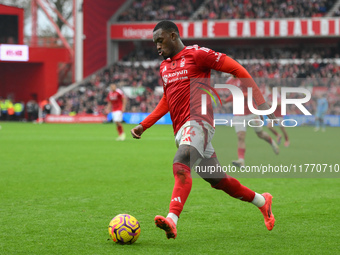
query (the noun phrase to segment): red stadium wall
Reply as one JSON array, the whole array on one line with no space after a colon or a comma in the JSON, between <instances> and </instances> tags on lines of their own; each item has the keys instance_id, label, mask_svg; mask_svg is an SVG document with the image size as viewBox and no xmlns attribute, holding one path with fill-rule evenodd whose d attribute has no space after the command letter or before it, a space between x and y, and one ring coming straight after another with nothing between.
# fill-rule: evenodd
<instances>
[{"instance_id":1,"label":"red stadium wall","mask_svg":"<svg viewBox=\"0 0 340 255\"><path fill-rule=\"evenodd\" d=\"M29 62L0 62L0 96L5 97L9 95L13 95L16 101L20 100L27 101L31 99L33 94L37 95L37 100L40 101L54 95L58 89L58 63L63 62L69 62L70 58L68 50L60 48L29 48Z\"/></svg>"},{"instance_id":2,"label":"red stadium wall","mask_svg":"<svg viewBox=\"0 0 340 255\"><path fill-rule=\"evenodd\" d=\"M111 17L120 7L126 0L87 0L83 2L84 31L85 38L84 41L84 78L101 68L107 65L107 22Z\"/></svg>"},{"instance_id":3,"label":"red stadium wall","mask_svg":"<svg viewBox=\"0 0 340 255\"><path fill-rule=\"evenodd\" d=\"M18 25L19 23L18 32L18 44L23 44L24 38L24 30L23 32L24 26L24 9L14 7L10 6L2 5L0 3L0 15L14 15L18 16Z\"/></svg>"}]
</instances>

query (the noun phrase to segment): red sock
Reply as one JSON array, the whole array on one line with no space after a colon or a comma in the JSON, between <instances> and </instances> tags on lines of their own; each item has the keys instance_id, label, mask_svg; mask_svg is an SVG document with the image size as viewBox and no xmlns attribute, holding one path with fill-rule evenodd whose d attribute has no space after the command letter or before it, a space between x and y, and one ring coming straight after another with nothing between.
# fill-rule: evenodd
<instances>
[{"instance_id":1,"label":"red sock","mask_svg":"<svg viewBox=\"0 0 340 255\"><path fill-rule=\"evenodd\" d=\"M221 180L217 185L213 186L212 187L219 190L222 190L231 196L235 198L237 198L243 201L252 202L255 196L255 192L244 186L240 184L240 182L236 179L230 176L226 175L226 177Z\"/></svg>"},{"instance_id":2,"label":"red sock","mask_svg":"<svg viewBox=\"0 0 340 255\"><path fill-rule=\"evenodd\" d=\"M117 129L120 136L124 131L123 130L123 127L120 125L119 127L117 124Z\"/></svg>"},{"instance_id":3,"label":"red sock","mask_svg":"<svg viewBox=\"0 0 340 255\"><path fill-rule=\"evenodd\" d=\"M244 159L245 152L245 148L238 148L238 158L240 159Z\"/></svg>"},{"instance_id":4,"label":"red sock","mask_svg":"<svg viewBox=\"0 0 340 255\"><path fill-rule=\"evenodd\" d=\"M175 214L179 216L183 209L183 207L188 197L191 190L192 185L192 181L189 167L181 163L174 163L173 166L173 171L175 179L175 182L171 199L169 212Z\"/></svg>"}]
</instances>

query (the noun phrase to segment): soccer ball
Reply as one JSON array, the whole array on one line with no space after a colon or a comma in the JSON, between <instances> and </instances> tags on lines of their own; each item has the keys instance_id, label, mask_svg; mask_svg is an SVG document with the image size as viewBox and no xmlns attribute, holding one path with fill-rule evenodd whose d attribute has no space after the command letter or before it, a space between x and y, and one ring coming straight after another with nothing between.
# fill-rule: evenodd
<instances>
[{"instance_id":1,"label":"soccer ball","mask_svg":"<svg viewBox=\"0 0 340 255\"><path fill-rule=\"evenodd\" d=\"M112 219L109 224L108 230L111 238L114 242L121 244L131 244L135 242L138 238L141 232L140 225L136 218L130 215L126 214L119 214Z\"/></svg>"}]
</instances>

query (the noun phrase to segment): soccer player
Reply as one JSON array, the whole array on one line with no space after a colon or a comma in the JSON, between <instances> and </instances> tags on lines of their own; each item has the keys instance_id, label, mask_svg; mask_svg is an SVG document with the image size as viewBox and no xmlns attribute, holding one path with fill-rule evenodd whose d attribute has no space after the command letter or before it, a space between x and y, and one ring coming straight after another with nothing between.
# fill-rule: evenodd
<instances>
[{"instance_id":1,"label":"soccer player","mask_svg":"<svg viewBox=\"0 0 340 255\"><path fill-rule=\"evenodd\" d=\"M237 151L238 155L238 159L233 161L232 160L232 164L238 167L245 166L245 157L246 145L245 140L248 121L251 121L251 125L254 126L253 128L258 138L262 139L269 144L270 144L275 154L279 154L279 148L275 141L271 138L269 134L264 131L261 125L261 121L260 117L256 115L251 112L248 106L248 101L247 97L248 97L247 89L241 81L241 80L234 77L230 77L227 81L227 84L231 84L236 86L240 88L243 92L245 98L244 103L244 115L234 115L232 122L236 132L238 140L238 147ZM231 94L226 100L227 103L233 101L233 95Z\"/></svg>"},{"instance_id":2,"label":"soccer player","mask_svg":"<svg viewBox=\"0 0 340 255\"><path fill-rule=\"evenodd\" d=\"M316 121L315 132L317 132L320 128L320 123L321 125L322 131L325 132L325 123L324 118L327 112L328 108L328 102L326 96L326 94L321 94L318 96L317 103L317 107L315 117L316 117Z\"/></svg>"},{"instance_id":3,"label":"soccer player","mask_svg":"<svg viewBox=\"0 0 340 255\"><path fill-rule=\"evenodd\" d=\"M290 145L288 134L285 128L281 123L282 123L283 119L281 112L281 101L279 92L278 90L277 106L276 111L275 109L274 113L276 117L279 121L278 126L279 124L280 129L284 136L285 142L284 141L284 146L287 147ZM267 126L270 131L276 136L277 142L279 145L281 142L282 136L276 131L271 122L268 122ZM271 86L269 86L270 93L268 96L268 101L271 102L272 102L273 97L272 92L273 87ZM270 103L269 103L270 105L272 104Z\"/></svg>"},{"instance_id":4,"label":"soccer player","mask_svg":"<svg viewBox=\"0 0 340 255\"><path fill-rule=\"evenodd\" d=\"M127 101L122 90L118 88L116 84L111 82L110 86L110 90L106 99L108 103L107 106L107 113L112 112L112 114L113 122L116 123L117 127L118 134L119 136L115 139L118 141L124 141L126 137L125 133L124 132L122 124L123 118L123 113L125 110L126 105L126 101Z\"/></svg>"},{"instance_id":5,"label":"soccer player","mask_svg":"<svg viewBox=\"0 0 340 255\"><path fill-rule=\"evenodd\" d=\"M156 215L155 220L156 226L164 230L168 239L177 237L176 225L192 187L191 168L195 165L205 166L220 165L211 142L215 130L213 126L213 114L211 100L207 107L207 115L200 114L201 104L200 100L202 92L200 78L209 78L212 69L233 74L237 77L248 78L247 86L252 87L255 100L259 110L266 110L270 107L265 101L259 89L246 70L238 63L224 54L205 48L201 48L196 45L192 46L184 46L180 38L177 26L172 21L160 21L153 30L153 40L159 53L164 59L160 67L160 74L163 80L164 95L152 113L139 124L131 130L132 136L137 139L158 120L169 111L172 119L176 144L178 148L173 161L173 172L175 180L169 211L167 217ZM239 181L223 172L217 171L210 175L198 171L199 175L215 189L221 190L235 198L252 203L259 208L263 215L265 224L268 230L273 230L275 219L271 210L272 200L272 195L268 193L259 194L242 185ZM275 115L270 113L269 118L274 119Z\"/></svg>"}]
</instances>

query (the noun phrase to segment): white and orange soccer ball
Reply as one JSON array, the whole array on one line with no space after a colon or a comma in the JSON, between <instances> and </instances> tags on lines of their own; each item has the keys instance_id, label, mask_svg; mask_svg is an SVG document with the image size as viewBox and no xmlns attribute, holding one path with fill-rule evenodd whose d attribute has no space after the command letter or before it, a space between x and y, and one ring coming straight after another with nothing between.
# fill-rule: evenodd
<instances>
[{"instance_id":1,"label":"white and orange soccer ball","mask_svg":"<svg viewBox=\"0 0 340 255\"><path fill-rule=\"evenodd\" d=\"M114 242L121 244L131 244L135 242L138 238L141 232L140 225L136 218L130 215L126 214L119 214L112 219L109 224L108 230L111 238Z\"/></svg>"}]
</instances>

